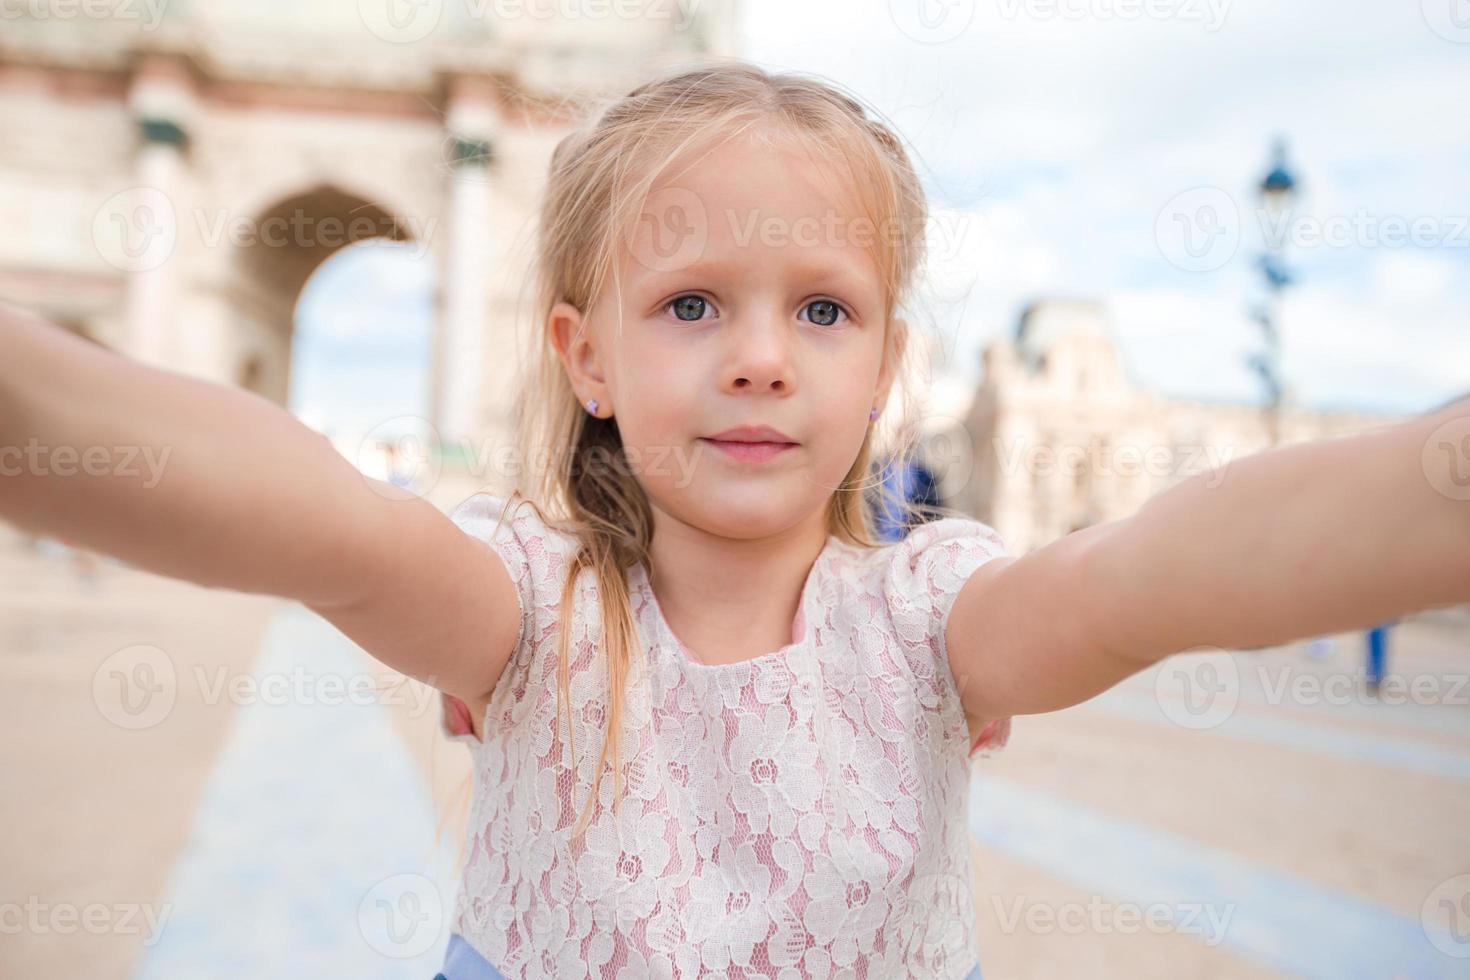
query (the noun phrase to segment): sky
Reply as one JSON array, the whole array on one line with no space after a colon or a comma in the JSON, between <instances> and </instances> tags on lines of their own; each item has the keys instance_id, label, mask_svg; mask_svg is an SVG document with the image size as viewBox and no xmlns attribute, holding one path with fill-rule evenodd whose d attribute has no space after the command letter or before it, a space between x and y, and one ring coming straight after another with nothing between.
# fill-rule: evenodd
<instances>
[{"instance_id":1,"label":"sky","mask_svg":"<svg viewBox=\"0 0 1470 980\"><path fill-rule=\"evenodd\" d=\"M313 273L298 299L289 403L294 413L314 428L331 436L358 437L394 420L409 416L429 416L429 364L436 275L430 251L380 240L368 240L336 252Z\"/></svg>"},{"instance_id":2,"label":"sky","mask_svg":"<svg viewBox=\"0 0 1470 980\"><path fill-rule=\"evenodd\" d=\"M1470 86L1470 4L1463 0L1291 0L802 0L745 0L738 16L740 54L767 67L817 73L842 85L894 124L915 156L932 208L929 267L917 306L950 358L940 367L948 384L966 389L978 382L983 346L1012 332L1026 304L1052 296L1100 302L1132 378L1167 395L1249 403L1261 394L1245 359L1260 341L1248 309L1261 296L1257 258L1269 234L1282 241L1295 281L1281 301L1282 370L1300 403L1315 408L1416 413L1470 390ZM332 366L302 371L309 411L342 414L370 405L372 423L384 419L387 394L423 408L433 269L382 248L336 255L308 285L300 309L302 361L330 350ZM1270 166L1278 135L1300 188L1295 211L1284 225L1266 215L1253 189Z\"/></svg>"}]
</instances>

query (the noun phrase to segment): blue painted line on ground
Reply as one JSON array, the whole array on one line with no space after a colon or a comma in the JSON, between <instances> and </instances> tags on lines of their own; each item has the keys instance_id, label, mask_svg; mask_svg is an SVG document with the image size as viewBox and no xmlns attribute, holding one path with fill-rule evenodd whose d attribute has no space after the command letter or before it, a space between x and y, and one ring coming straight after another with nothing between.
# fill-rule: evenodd
<instances>
[{"instance_id":1,"label":"blue painted line on ground","mask_svg":"<svg viewBox=\"0 0 1470 980\"><path fill-rule=\"evenodd\" d=\"M1470 754L1453 752L1411 737L1383 734L1368 734L1285 717L1269 717L1239 708L1218 726L1197 732L1182 728L1168 718L1151 691L1134 688L1114 688L1083 703L1073 710L1096 711L1133 721L1162 725L1191 735L1209 733L1250 740L1300 751L1329 756L1342 761L1367 763L1459 782L1470 782Z\"/></svg>"},{"instance_id":2,"label":"blue painted line on ground","mask_svg":"<svg viewBox=\"0 0 1470 980\"><path fill-rule=\"evenodd\" d=\"M1281 872L1208 845L1122 819L993 776L978 774L971 784L970 817L972 834L980 843L1113 902L1143 909L1158 902L1177 912L1181 932L1271 968L1302 977L1329 980L1432 980L1470 976L1470 960L1449 958L1432 944L1418 919ZM996 896L998 915L1013 913L1010 904ZM993 899L980 895L982 905Z\"/></svg>"},{"instance_id":3,"label":"blue painted line on ground","mask_svg":"<svg viewBox=\"0 0 1470 980\"><path fill-rule=\"evenodd\" d=\"M1361 668L1338 658L1303 658L1290 661L1255 659L1251 654L1235 654L1240 673L1240 708L1274 712L1285 718L1312 721L1320 719L1369 725L1403 736L1426 734L1461 740L1470 752L1470 681L1463 681L1470 661L1441 669L1417 662L1410 670L1391 670L1382 690L1375 697L1362 688ZM1127 679L1109 692L1120 689L1152 697L1157 673L1167 661ZM1296 692L1300 683L1311 700L1301 701Z\"/></svg>"},{"instance_id":4,"label":"blue painted line on ground","mask_svg":"<svg viewBox=\"0 0 1470 980\"><path fill-rule=\"evenodd\" d=\"M431 977L441 965L449 931L442 928L431 948L408 957L409 945L375 950L359 921L359 909L376 884L393 875L423 875L441 900L440 921L448 922L454 894L450 841L434 844L435 816L426 781L382 704L364 699L325 703L331 692L318 686L312 696L274 705L259 699L238 706L226 746L212 771L187 844L165 892L172 911L157 942L145 950L136 980L234 980L241 977L327 976L393 980ZM314 677L387 673L326 622L300 606L284 606L273 616L252 674L257 679L275 674L290 678L295 667Z\"/></svg>"}]
</instances>

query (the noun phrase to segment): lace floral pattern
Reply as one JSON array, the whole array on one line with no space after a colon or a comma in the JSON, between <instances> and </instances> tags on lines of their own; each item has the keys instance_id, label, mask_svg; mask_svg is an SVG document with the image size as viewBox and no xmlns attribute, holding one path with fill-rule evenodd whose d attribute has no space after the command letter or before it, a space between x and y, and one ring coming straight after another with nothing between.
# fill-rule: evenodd
<instances>
[{"instance_id":1,"label":"lace floral pattern","mask_svg":"<svg viewBox=\"0 0 1470 980\"><path fill-rule=\"evenodd\" d=\"M602 614L590 573L577 581L571 627L572 742L556 716L557 619L562 586L576 541L542 524L529 504L519 503L496 531L502 500L478 494L450 515L461 528L495 547L520 589L521 637L485 712L482 743L446 710L445 732L474 752L475 780L466 864L453 918L456 930L509 978L815 978L964 977L977 961L967 822L969 759L975 748L1004 746L1010 719L991 726L973 748L943 643L943 624L956 594L974 568L1005 551L996 533L980 522L952 518L921 525L898 544L866 550L830 537L803 589L797 639L783 649L744 662L714 665L696 662L667 627L642 565L629 570L630 597L646 655L628 682L621 732L623 803L612 813L613 773L606 772L585 838L570 839L602 747L608 674L597 650Z\"/></svg>"}]
</instances>

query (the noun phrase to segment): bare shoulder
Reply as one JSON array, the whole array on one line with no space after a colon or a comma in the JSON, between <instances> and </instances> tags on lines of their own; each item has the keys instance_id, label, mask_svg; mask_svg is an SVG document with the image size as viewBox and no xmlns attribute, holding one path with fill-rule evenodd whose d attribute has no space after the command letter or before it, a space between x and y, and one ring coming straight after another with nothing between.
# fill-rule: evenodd
<instances>
[{"instance_id":1,"label":"bare shoulder","mask_svg":"<svg viewBox=\"0 0 1470 980\"><path fill-rule=\"evenodd\" d=\"M1006 554L986 562L971 573L957 595L944 626L944 648L970 731L972 743L990 722L1009 714L997 688L1001 680L1000 661L1005 658L1012 642L1006 637L1014 628L999 596L1004 586L1003 573L1020 559Z\"/></svg>"},{"instance_id":2,"label":"bare shoulder","mask_svg":"<svg viewBox=\"0 0 1470 980\"><path fill-rule=\"evenodd\" d=\"M982 728L993 719L1059 710L1087 700L1147 666L1140 660L1127 658L1113 638L1118 633L1110 583L1096 572L1094 543L1109 532L1109 525L1099 525L1067 535L1025 555L997 558L976 569L958 593L945 630L949 660L968 719Z\"/></svg>"},{"instance_id":3,"label":"bare shoulder","mask_svg":"<svg viewBox=\"0 0 1470 980\"><path fill-rule=\"evenodd\" d=\"M431 503L418 498L394 502L391 519L380 531L378 544L362 559L372 565L366 576L372 586L349 602L315 609L380 662L460 699L473 709L476 702L486 703L514 649L521 625L517 587L503 560L489 543L467 532Z\"/></svg>"}]
</instances>

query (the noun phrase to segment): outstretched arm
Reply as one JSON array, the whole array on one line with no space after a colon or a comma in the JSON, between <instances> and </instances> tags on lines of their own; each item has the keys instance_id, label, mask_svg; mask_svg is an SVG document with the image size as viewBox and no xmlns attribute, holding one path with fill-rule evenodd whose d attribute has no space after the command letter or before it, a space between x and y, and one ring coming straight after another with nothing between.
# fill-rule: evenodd
<instances>
[{"instance_id":1,"label":"outstretched arm","mask_svg":"<svg viewBox=\"0 0 1470 980\"><path fill-rule=\"evenodd\" d=\"M1135 515L1075 532L1027 555L995 559L979 567L957 596L945 630L951 665L972 730L997 717L1057 710L1086 700L1171 653L1203 645L1232 649L1279 644L1305 636L1364 627L1403 613L1470 600L1470 485L1459 491L1469 475L1470 399L1425 416L1368 434L1283 447L1234 461L1225 468L1191 477L1150 499Z\"/></svg>"},{"instance_id":2,"label":"outstretched arm","mask_svg":"<svg viewBox=\"0 0 1470 980\"><path fill-rule=\"evenodd\" d=\"M36 532L62 536L148 570L195 583L296 599L321 612L381 662L467 700L488 693L508 657L520 626L515 588L500 558L481 542L463 533L430 503L360 473L321 436L263 397L132 362L16 309L0 305L0 518Z\"/></svg>"}]
</instances>

